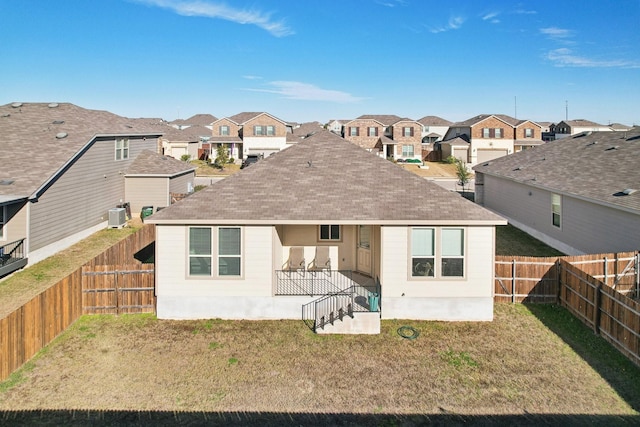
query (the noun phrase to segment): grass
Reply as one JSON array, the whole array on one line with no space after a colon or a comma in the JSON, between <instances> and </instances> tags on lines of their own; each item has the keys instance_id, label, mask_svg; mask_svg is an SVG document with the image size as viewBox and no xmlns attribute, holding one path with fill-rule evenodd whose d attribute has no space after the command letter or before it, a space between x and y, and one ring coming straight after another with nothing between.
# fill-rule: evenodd
<instances>
[{"instance_id":1,"label":"grass","mask_svg":"<svg viewBox=\"0 0 640 427\"><path fill-rule=\"evenodd\" d=\"M74 271L80 266L106 250L122 239L138 230L142 225L139 220L131 220L128 227L117 229L105 229L98 232L70 247L42 261L20 271L0 281L0 318L5 316Z\"/></svg>"},{"instance_id":2,"label":"grass","mask_svg":"<svg viewBox=\"0 0 640 427\"><path fill-rule=\"evenodd\" d=\"M229 164L225 165L224 169L220 169L205 161L199 160L194 160L190 163L197 167L196 172L196 176L227 176L236 173L240 170L240 165L234 164Z\"/></svg>"},{"instance_id":3,"label":"grass","mask_svg":"<svg viewBox=\"0 0 640 427\"><path fill-rule=\"evenodd\" d=\"M505 226L496 226L496 255L515 256L553 257L566 255L565 254L551 247L511 225Z\"/></svg>"},{"instance_id":4,"label":"grass","mask_svg":"<svg viewBox=\"0 0 640 427\"><path fill-rule=\"evenodd\" d=\"M301 321L163 321L149 315L105 316L84 316L33 361L0 386L0 410L31 410L45 408L54 410L209 411L287 413L440 414L565 414L637 416L640 410L640 370L560 307L496 304L494 322L442 322L383 320L381 335L315 336ZM402 339L396 332L401 325L411 325L421 332L416 340Z\"/></svg>"}]
</instances>

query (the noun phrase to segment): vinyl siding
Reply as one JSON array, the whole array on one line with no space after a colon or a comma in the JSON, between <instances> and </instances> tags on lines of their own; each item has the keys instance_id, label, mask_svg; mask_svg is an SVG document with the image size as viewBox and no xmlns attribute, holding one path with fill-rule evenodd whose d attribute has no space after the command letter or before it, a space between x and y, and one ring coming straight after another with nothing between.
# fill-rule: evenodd
<instances>
[{"instance_id":1,"label":"vinyl siding","mask_svg":"<svg viewBox=\"0 0 640 427\"><path fill-rule=\"evenodd\" d=\"M156 138L130 139L129 160L115 161L115 139L100 139L95 141L79 159L73 164L47 189L37 202L31 205L30 240L30 250L35 250L108 220L108 210L119 204L124 197L124 173L136 156L144 149L155 150L157 143Z\"/></svg>"},{"instance_id":2,"label":"vinyl siding","mask_svg":"<svg viewBox=\"0 0 640 427\"><path fill-rule=\"evenodd\" d=\"M282 233L283 241L283 258L286 263L290 246L301 246L305 247L305 260L308 264L315 258L315 246L326 245L331 247L330 254L332 261L332 268L342 270L355 270L356 264L356 243L357 235L356 226L350 225L345 225L341 226L341 241L319 241L319 233L317 225L285 225Z\"/></svg>"},{"instance_id":3,"label":"vinyl siding","mask_svg":"<svg viewBox=\"0 0 640 427\"><path fill-rule=\"evenodd\" d=\"M22 202L17 204L10 204L6 206L7 217L5 219L6 222L3 228L3 238L0 238L0 245L8 243L27 237L27 218L28 206L26 202Z\"/></svg>"},{"instance_id":4,"label":"vinyl siding","mask_svg":"<svg viewBox=\"0 0 640 427\"><path fill-rule=\"evenodd\" d=\"M165 207L170 204L169 197L169 178L161 177L139 177L131 176L126 178L125 183L125 187L126 201L131 204L131 213L140 213L143 206L153 206L154 210L158 207Z\"/></svg>"},{"instance_id":5,"label":"vinyl siding","mask_svg":"<svg viewBox=\"0 0 640 427\"><path fill-rule=\"evenodd\" d=\"M191 190L194 186L194 182L195 172L191 172L175 177L171 178L169 182L169 193L188 193L190 188L188 184L191 184Z\"/></svg>"},{"instance_id":6,"label":"vinyl siding","mask_svg":"<svg viewBox=\"0 0 640 427\"><path fill-rule=\"evenodd\" d=\"M552 225L551 201L551 192L484 174L484 206L505 216L513 223L548 244L568 254L597 253L638 250L640 246L640 214L634 214L589 202L566 195L562 195L561 210L561 228Z\"/></svg>"}]
</instances>

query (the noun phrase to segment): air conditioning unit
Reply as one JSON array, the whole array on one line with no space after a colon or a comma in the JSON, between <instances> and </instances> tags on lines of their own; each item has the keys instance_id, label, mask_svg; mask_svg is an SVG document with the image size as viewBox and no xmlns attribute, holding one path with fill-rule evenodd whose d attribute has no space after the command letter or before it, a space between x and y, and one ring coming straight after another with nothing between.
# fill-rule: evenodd
<instances>
[{"instance_id":1,"label":"air conditioning unit","mask_svg":"<svg viewBox=\"0 0 640 427\"><path fill-rule=\"evenodd\" d=\"M114 208L109 210L108 223L108 228L122 228L126 223L126 212L125 208Z\"/></svg>"}]
</instances>

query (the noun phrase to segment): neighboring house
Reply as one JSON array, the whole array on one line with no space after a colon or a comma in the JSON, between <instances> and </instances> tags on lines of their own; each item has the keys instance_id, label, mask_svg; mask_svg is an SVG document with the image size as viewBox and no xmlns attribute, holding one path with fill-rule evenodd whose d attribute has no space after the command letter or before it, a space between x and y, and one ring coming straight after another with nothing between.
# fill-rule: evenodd
<instances>
[{"instance_id":1,"label":"neighboring house","mask_svg":"<svg viewBox=\"0 0 640 427\"><path fill-rule=\"evenodd\" d=\"M266 158L228 179L222 180L151 216L147 221L156 224L156 288L158 317L174 319L220 318L243 319L300 319L302 305L321 298L341 298L327 294L355 286L350 278L380 284L380 314L374 313L379 326L379 318L450 320L491 320L493 316L495 226L507 224L501 217L461 197L365 151L328 131L320 131L288 149ZM359 293L352 303L359 304L366 298ZM328 253L328 260L318 261L318 253ZM310 289L312 282L319 288Z\"/></svg>"},{"instance_id":2,"label":"neighboring house","mask_svg":"<svg viewBox=\"0 0 640 427\"><path fill-rule=\"evenodd\" d=\"M35 263L107 226L110 210L125 202L145 204L144 197L134 200L128 198L125 189L125 175L136 158L145 150L155 151L164 125L154 125L148 120L126 118L104 111L89 110L67 103L15 103L0 106L0 248L1 259L0 275L4 275L27 263Z\"/></svg>"},{"instance_id":3,"label":"neighboring house","mask_svg":"<svg viewBox=\"0 0 640 427\"><path fill-rule=\"evenodd\" d=\"M250 154L256 154L266 157L288 147L287 140L287 134L292 129L287 123L265 112L245 112L232 116L219 119L212 123L212 136L210 140L212 153L212 157L215 157L215 152L218 146L223 145L229 150L230 157L237 159L243 159Z\"/></svg>"},{"instance_id":4,"label":"neighboring house","mask_svg":"<svg viewBox=\"0 0 640 427\"><path fill-rule=\"evenodd\" d=\"M211 129L200 125L192 125L179 130L172 126L167 126L162 137L160 139L162 154L181 160L183 156L188 155L190 159L197 159L206 160L208 157L208 142L211 136Z\"/></svg>"},{"instance_id":5,"label":"neighboring house","mask_svg":"<svg viewBox=\"0 0 640 427\"><path fill-rule=\"evenodd\" d=\"M551 131L556 134L556 139L560 135L575 135L584 132L592 132L613 131L608 125L603 125L584 119L577 119L575 120L569 120L561 121L552 127Z\"/></svg>"},{"instance_id":6,"label":"neighboring house","mask_svg":"<svg viewBox=\"0 0 640 427\"><path fill-rule=\"evenodd\" d=\"M344 119L340 120L334 119L328 122L326 126L326 129L338 135L342 135L343 129L344 124L350 121L349 119Z\"/></svg>"},{"instance_id":7,"label":"neighboring house","mask_svg":"<svg viewBox=\"0 0 640 427\"><path fill-rule=\"evenodd\" d=\"M131 200L130 207L132 212L140 212L143 206L151 206L155 209L167 207L172 204L172 196L176 195L183 196L194 191L195 168L190 163L177 160L172 157L162 155L150 150L143 150L125 171L125 192L127 200Z\"/></svg>"},{"instance_id":8,"label":"neighboring house","mask_svg":"<svg viewBox=\"0 0 640 427\"><path fill-rule=\"evenodd\" d=\"M510 223L566 254L604 253L639 250L640 246L640 171L638 164L640 149L640 127L635 127L624 134L617 132L593 132L550 142L536 148L481 164L475 167L476 178L475 182L476 202L508 218Z\"/></svg>"},{"instance_id":9,"label":"neighboring house","mask_svg":"<svg viewBox=\"0 0 640 427\"><path fill-rule=\"evenodd\" d=\"M287 144L292 144L297 143L319 132L324 130L324 126L320 123L316 121L317 122L308 122L296 125L291 128L291 132L287 132Z\"/></svg>"},{"instance_id":10,"label":"neighboring house","mask_svg":"<svg viewBox=\"0 0 640 427\"><path fill-rule=\"evenodd\" d=\"M618 123L613 123L608 126L614 131L625 132L631 130L632 128L633 127L622 124Z\"/></svg>"},{"instance_id":11,"label":"neighboring house","mask_svg":"<svg viewBox=\"0 0 640 427\"><path fill-rule=\"evenodd\" d=\"M426 144L432 144L442 140L446 134L449 128L453 123L437 116L425 116L417 121L422 125L422 131L421 133L423 146Z\"/></svg>"},{"instance_id":12,"label":"neighboring house","mask_svg":"<svg viewBox=\"0 0 640 427\"><path fill-rule=\"evenodd\" d=\"M447 133L442 144L457 137L462 137L469 141L467 164L471 166L513 153L522 149L542 144L542 137L541 126L529 120L519 120L506 115L498 114L484 114L476 116L465 121L452 124Z\"/></svg>"},{"instance_id":13,"label":"neighboring house","mask_svg":"<svg viewBox=\"0 0 640 427\"><path fill-rule=\"evenodd\" d=\"M417 121L392 115L363 115L344 124L344 139L380 156L392 160L405 159L415 159L422 160L422 125Z\"/></svg>"},{"instance_id":14,"label":"neighboring house","mask_svg":"<svg viewBox=\"0 0 640 427\"><path fill-rule=\"evenodd\" d=\"M188 128L192 126L200 126L208 128L210 130L212 130L212 125L217 119L216 117L210 114L197 114L187 119L177 119L169 123L170 126L174 128L179 130L183 130Z\"/></svg>"}]
</instances>

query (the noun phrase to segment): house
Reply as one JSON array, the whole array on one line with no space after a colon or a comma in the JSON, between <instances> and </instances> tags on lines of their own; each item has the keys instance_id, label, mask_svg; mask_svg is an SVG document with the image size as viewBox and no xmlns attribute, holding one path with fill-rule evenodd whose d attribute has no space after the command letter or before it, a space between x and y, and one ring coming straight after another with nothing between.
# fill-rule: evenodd
<instances>
[{"instance_id":1,"label":"house","mask_svg":"<svg viewBox=\"0 0 640 427\"><path fill-rule=\"evenodd\" d=\"M510 223L566 254L603 253L640 250L640 170L638 164L640 149L640 126L625 133L604 131L578 135L550 142L535 148L480 164L474 168L476 175L475 187L477 203L506 217Z\"/></svg>"},{"instance_id":2,"label":"house","mask_svg":"<svg viewBox=\"0 0 640 427\"><path fill-rule=\"evenodd\" d=\"M190 159L196 159L207 160L209 152L208 143L211 136L211 129L200 125L192 125L178 129L172 126L167 126L164 130L164 134L160 137L161 153L179 160L186 156Z\"/></svg>"},{"instance_id":3,"label":"house","mask_svg":"<svg viewBox=\"0 0 640 427\"><path fill-rule=\"evenodd\" d=\"M393 115L363 115L344 124L344 139L380 156L392 160L405 159L413 159L422 160L422 125L414 120Z\"/></svg>"},{"instance_id":4,"label":"house","mask_svg":"<svg viewBox=\"0 0 640 427\"><path fill-rule=\"evenodd\" d=\"M452 122L437 116L425 116L417 121L422 125L422 131L421 133L423 146L426 144L432 144L443 139L452 123Z\"/></svg>"},{"instance_id":5,"label":"house","mask_svg":"<svg viewBox=\"0 0 640 427\"><path fill-rule=\"evenodd\" d=\"M567 120L561 121L552 127L551 131L556 134L556 139L559 139L558 135L561 135L560 138L567 135L575 135L584 132L600 132L613 131L609 126L602 125L585 119L576 119L574 120Z\"/></svg>"},{"instance_id":6,"label":"house","mask_svg":"<svg viewBox=\"0 0 640 427\"><path fill-rule=\"evenodd\" d=\"M368 152L328 131L320 131L298 143L149 217L146 221L156 224L156 288L158 317L172 319L222 318L235 319L300 319L302 305L320 310L329 306L328 300L347 298L349 303L332 315L347 314L366 299L367 289L380 291L380 306L364 303L375 315L378 331L380 318L452 320L491 320L493 315L493 265L495 249L495 226L507 224L503 218L465 199ZM329 313L316 319L316 323L334 317Z\"/></svg>"},{"instance_id":7,"label":"house","mask_svg":"<svg viewBox=\"0 0 640 427\"><path fill-rule=\"evenodd\" d=\"M166 125L140 119L128 119L108 112L85 109L69 103L16 103L0 106L0 229L0 277L28 264L35 263L107 226L111 209L128 202L132 204L147 204L144 194L130 199L125 191L127 170L144 150L156 151L158 139Z\"/></svg>"},{"instance_id":8,"label":"house","mask_svg":"<svg viewBox=\"0 0 640 427\"><path fill-rule=\"evenodd\" d=\"M182 197L194 191L195 169L190 163L177 160L172 157L162 155L150 150L144 150L138 155L125 172L125 190L126 200L130 200L130 208L132 212L141 212L142 206L151 206L156 209L166 207L172 204L172 197Z\"/></svg>"},{"instance_id":9,"label":"house","mask_svg":"<svg viewBox=\"0 0 640 427\"><path fill-rule=\"evenodd\" d=\"M466 163L471 166L513 153L520 150L543 144L541 126L529 120L519 120L504 114L481 114L465 121L452 124L446 134L441 146L445 146L449 141L462 136L469 141L468 157Z\"/></svg>"},{"instance_id":10,"label":"house","mask_svg":"<svg viewBox=\"0 0 640 427\"><path fill-rule=\"evenodd\" d=\"M209 128L207 129L212 130L212 125L217 119L216 117L210 114L197 114L187 119L177 119L169 123L170 126L174 128L179 130L183 130L188 128L192 126L199 126Z\"/></svg>"},{"instance_id":11,"label":"house","mask_svg":"<svg viewBox=\"0 0 640 427\"><path fill-rule=\"evenodd\" d=\"M287 133L291 131L291 127L285 122L265 112L243 112L230 117L221 118L212 123L212 136L210 140L212 153L221 145L227 147L230 157L236 159L243 159L250 154L255 154L266 157L288 147L287 138Z\"/></svg>"},{"instance_id":12,"label":"house","mask_svg":"<svg viewBox=\"0 0 640 427\"><path fill-rule=\"evenodd\" d=\"M336 134L337 135L342 135L344 123L346 123L350 121L350 119L331 119L326 125L326 129Z\"/></svg>"}]
</instances>

